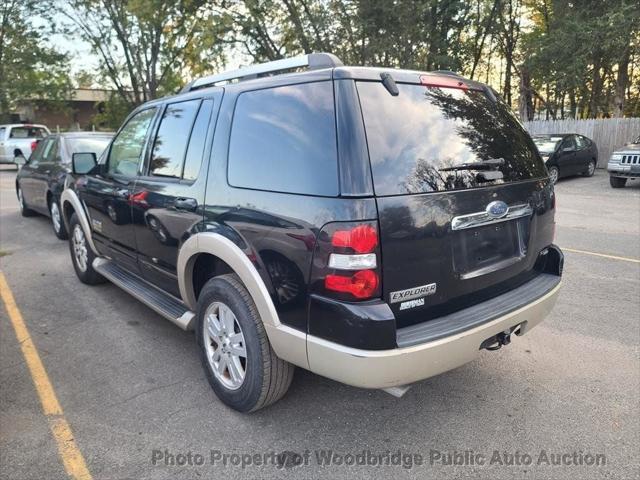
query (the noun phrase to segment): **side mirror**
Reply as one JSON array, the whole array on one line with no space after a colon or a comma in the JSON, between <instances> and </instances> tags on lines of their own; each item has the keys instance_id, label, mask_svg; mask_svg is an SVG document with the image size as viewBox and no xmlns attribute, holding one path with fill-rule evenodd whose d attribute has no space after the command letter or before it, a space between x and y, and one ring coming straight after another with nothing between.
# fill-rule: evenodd
<instances>
[{"instance_id":1,"label":"side mirror","mask_svg":"<svg viewBox=\"0 0 640 480\"><path fill-rule=\"evenodd\" d=\"M97 164L96 155L92 151L87 153L73 153L72 158L72 170L74 174L86 174L90 172Z\"/></svg>"}]
</instances>

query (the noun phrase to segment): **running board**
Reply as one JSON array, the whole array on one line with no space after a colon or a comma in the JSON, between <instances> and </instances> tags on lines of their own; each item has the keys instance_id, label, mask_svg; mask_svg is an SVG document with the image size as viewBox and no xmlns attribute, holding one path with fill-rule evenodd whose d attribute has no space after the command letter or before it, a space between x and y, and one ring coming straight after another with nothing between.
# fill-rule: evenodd
<instances>
[{"instance_id":1,"label":"running board","mask_svg":"<svg viewBox=\"0 0 640 480\"><path fill-rule=\"evenodd\" d=\"M96 258L93 263L93 268L99 273L113 283L152 309L184 330L192 330L194 326L195 314L186 307L180 300L152 285L136 275L131 273L105 258Z\"/></svg>"}]
</instances>

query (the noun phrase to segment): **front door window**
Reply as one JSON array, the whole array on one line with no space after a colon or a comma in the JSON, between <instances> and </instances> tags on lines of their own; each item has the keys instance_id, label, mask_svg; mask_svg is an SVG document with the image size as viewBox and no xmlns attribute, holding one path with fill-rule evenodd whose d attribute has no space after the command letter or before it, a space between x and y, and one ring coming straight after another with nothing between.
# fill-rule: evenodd
<instances>
[{"instance_id":1,"label":"front door window","mask_svg":"<svg viewBox=\"0 0 640 480\"><path fill-rule=\"evenodd\" d=\"M155 113L155 108L151 108L140 112L131 118L114 140L110 152L108 163L108 173L133 177L137 174L138 168L146 142L147 134Z\"/></svg>"}]
</instances>

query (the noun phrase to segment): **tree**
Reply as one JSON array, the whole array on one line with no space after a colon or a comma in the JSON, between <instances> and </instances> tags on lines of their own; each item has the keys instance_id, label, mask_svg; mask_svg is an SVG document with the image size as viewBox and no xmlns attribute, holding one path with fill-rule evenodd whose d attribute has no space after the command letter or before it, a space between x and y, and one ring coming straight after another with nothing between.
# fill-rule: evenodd
<instances>
[{"instance_id":1,"label":"tree","mask_svg":"<svg viewBox=\"0 0 640 480\"><path fill-rule=\"evenodd\" d=\"M18 100L37 99L49 102L55 107L64 108L63 102L67 97L71 88L71 84L68 74L69 68L67 59L65 55L45 45L45 27L35 26L33 20L36 15L45 16L48 10L43 2L35 0L0 0L0 121L8 121L12 110Z\"/></svg>"},{"instance_id":2,"label":"tree","mask_svg":"<svg viewBox=\"0 0 640 480\"><path fill-rule=\"evenodd\" d=\"M212 59L221 53L210 37L216 21L212 18L213 7L205 0L68 0L68 6L62 11L71 22L68 32L78 35L90 44L98 56L102 72L115 87L122 100L133 106L166 94L175 92L184 82L184 69L199 60L215 65ZM203 46L212 47L207 50Z\"/></svg>"},{"instance_id":3,"label":"tree","mask_svg":"<svg viewBox=\"0 0 640 480\"><path fill-rule=\"evenodd\" d=\"M538 93L538 101L544 99L544 108L547 116L554 117L590 118L620 115L625 111L625 103L638 95L638 86L631 88L630 72L633 58L638 52L638 42L640 19L640 5L634 0L615 0L607 2L596 0L585 0L579 4L566 0L524 0L529 11L533 26L523 37L522 57L526 59L525 67L530 73L532 92L544 92L544 96Z\"/></svg>"}]
</instances>

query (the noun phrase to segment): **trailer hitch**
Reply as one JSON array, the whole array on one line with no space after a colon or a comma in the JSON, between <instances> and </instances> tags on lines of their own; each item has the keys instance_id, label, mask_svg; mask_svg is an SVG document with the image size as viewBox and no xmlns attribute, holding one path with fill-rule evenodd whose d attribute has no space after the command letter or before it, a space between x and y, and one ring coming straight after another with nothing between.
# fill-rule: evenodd
<instances>
[{"instance_id":1,"label":"trailer hitch","mask_svg":"<svg viewBox=\"0 0 640 480\"><path fill-rule=\"evenodd\" d=\"M511 336L514 332L517 334L516 330L521 326L519 325L517 326L499 333L489 338L482 342L480 349L485 349L491 351L495 351L511 343Z\"/></svg>"}]
</instances>

